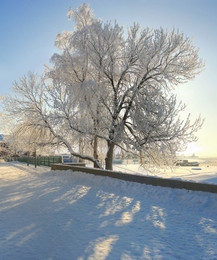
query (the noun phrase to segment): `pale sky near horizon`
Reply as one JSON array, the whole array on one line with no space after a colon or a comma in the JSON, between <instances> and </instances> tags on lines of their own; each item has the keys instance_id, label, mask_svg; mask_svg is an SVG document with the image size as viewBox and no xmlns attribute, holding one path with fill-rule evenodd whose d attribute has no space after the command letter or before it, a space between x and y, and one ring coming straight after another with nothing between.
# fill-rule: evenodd
<instances>
[{"instance_id":1,"label":"pale sky near horizon","mask_svg":"<svg viewBox=\"0 0 217 260\"><path fill-rule=\"evenodd\" d=\"M205 61L206 65L205 70L192 81L182 85L178 86L177 91L178 97L187 105L186 112L191 113L193 119L200 114L205 120L204 126L198 134L199 139L197 143L191 144L187 153L203 156L217 156L217 76L217 0L117 0L91 0L87 2L94 11L97 18L101 17L103 21L111 20L115 20L126 28L134 22L138 22L143 27L157 28L161 27L169 30L178 29L187 36L194 39L194 45L200 49L199 55ZM75 9L85 1L76 0L72 1L66 0L0 0L0 92L0 96L11 93L11 89L13 81L18 80L22 76L30 71L41 73L44 68L44 64L48 64L50 58L55 51L54 43L56 35L64 30L73 30L73 23L68 21L66 14L70 6Z\"/></svg>"}]
</instances>

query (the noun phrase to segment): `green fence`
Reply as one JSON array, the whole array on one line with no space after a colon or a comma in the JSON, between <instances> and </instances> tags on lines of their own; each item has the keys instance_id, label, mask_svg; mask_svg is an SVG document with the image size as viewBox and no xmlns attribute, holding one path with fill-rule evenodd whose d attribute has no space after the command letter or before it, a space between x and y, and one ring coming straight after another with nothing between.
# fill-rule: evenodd
<instances>
[{"instance_id":1,"label":"green fence","mask_svg":"<svg viewBox=\"0 0 217 260\"><path fill-rule=\"evenodd\" d=\"M50 168L51 164L60 163L62 162L62 157L60 156L37 156L37 164L38 166L42 165L45 166L49 166ZM22 157L17 157L16 160L17 161L25 163L33 164L34 166L35 162L35 157L29 157L26 156Z\"/></svg>"}]
</instances>

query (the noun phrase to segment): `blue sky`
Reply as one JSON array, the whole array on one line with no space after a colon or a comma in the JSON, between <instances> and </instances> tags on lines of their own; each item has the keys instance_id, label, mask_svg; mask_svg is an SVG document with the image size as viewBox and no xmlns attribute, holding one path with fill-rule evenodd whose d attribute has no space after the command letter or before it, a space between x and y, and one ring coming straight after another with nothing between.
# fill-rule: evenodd
<instances>
[{"instance_id":1,"label":"blue sky","mask_svg":"<svg viewBox=\"0 0 217 260\"><path fill-rule=\"evenodd\" d=\"M206 68L195 80L184 85L178 86L177 91L179 98L183 100L187 105L187 111L191 113L194 119L200 113L206 120L204 126L198 135L200 140L195 144L190 146L188 153L195 153L201 155L217 155L217 79L216 75L217 71L217 0L117 0L92 0L88 1L96 16L106 20L116 21L120 24L126 27L134 22L138 22L143 27L157 28L162 27L169 30L176 28L183 32L187 37L193 37L194 41L194 45L200 49L200 57L204 59L206 63ZM18 80L22 76L30 71L41 73L52 55L56 50L54 46L54 41L57 34L64 30L73 30L73 23L68 21L66 14L70 6L75 9L85 1L75 0L74 1L64 0L0 0L0 96L10 93L13 81Z\"/></svg>"}]
</instances>

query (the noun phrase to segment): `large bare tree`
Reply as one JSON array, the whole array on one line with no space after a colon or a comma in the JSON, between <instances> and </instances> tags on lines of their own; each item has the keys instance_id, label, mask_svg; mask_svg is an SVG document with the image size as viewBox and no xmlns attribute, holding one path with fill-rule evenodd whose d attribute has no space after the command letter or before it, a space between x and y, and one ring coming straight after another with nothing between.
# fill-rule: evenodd
<instances>
[{"instance_id":1,"label":"large bare tree","mask_svg":"<svg viewBox=\"0 0 217 260\"><path fill-rule=\"evenodd\" d=\"M107 23L94 19L93 13L85 3L75 11L71 9L68 14L70 19L73 18L75 23L75 31L58 35L56 43L61 47L62 52L53 56L54 65L60 64L70 72L73 78L79 79L81 83L80 87L85 86L89 88L88 83L94 84L97 99L92 96L91 103L97 104L98 107L103 107L97 114L103 124L97 125L96 131L107 143L106 169L112 169L113 153L116 145L135 151L140 151L156 161L156 157L172 155L185 144L195 140L195 133L202 126L202 121L199 117L194 123L190 123L190 119L181 120L178 114L186 108L177 102L175 95L171 92L177 85L193 79L200 72L204 65L198 55L198 50L193 45L191 40L178 31L167 32L161 28L154 30L140 28L139 24L135 24L129 28L126 36L123 28L116 23Z\"/></svg>"},{"instance_id":2,"label":"large bare tree","mask_svg":"<svg viewBox=\"0 0 217 260\"><path fill-rule=\"evenodd\" d=\"M147 157L149 161L158 162L160 157L164 161L172 157L188 143L196 140L195 134L202 125L200 117L191 124L189 115L186 119L181 119L180 114L186 107L178 102L173 92L177 85L193 79L202 69L204 65L198 55L198 50L193 45L192 41L177 30L169 32L161 28L154 30L147 28L143 29L137 24L133 24L126 33L123 28L116 23L104 22L95 18L88 5L83 4L75 11L71 8L68 13L69 18L74 20L74 31L60 33L57 37L55 44L59 49L59 53L54 54L51 59L52 63L47 69L45 78L41 84L36 83L34 77L30 75L30 81L26 83L27 79L23 78L20 83L15 83L15 90L25 97L20 99L13 98L16 114L20 116L21 112L34 115L34 126L48 129L55 139L64 143L71 153L82 158L91 160L97 167L101 167L98 161L98 139L103 140L107 146L105 164L107 169L112 169L113 155L116 146ZM72 147L75 140L93 141L94 153L90 157L76 152Z\"/></svg>"}]
</instances>

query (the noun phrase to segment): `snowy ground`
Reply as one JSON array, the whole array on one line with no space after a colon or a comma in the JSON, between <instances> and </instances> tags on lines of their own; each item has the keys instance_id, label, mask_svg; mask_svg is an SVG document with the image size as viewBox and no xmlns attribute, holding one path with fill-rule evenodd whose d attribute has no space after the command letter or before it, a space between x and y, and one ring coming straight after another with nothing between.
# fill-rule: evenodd
<instances>
[{"instance_id":1,"label":"snowy ground","mask_svg":"<svg viewBox=\"0 0 217 260\"><path fill-rule=\"evenodd\" d=\"M149 186L147 185L127 182L111 178L67 171L51 172L47 167L40 167L35 170L32 166L28 167L18 163L0 163L0 260L16 259L29 260L47 259L51 260L56 259L95 259L99 260L104 259L183 259L217 259L217 194Z\"/></svg>"},{"instance_id":2,"label":"snowy ground","mask_svg":"<svg viewBox=\"0 0 217 260\"><path fill-rule=\"evenodd\" d=\"M199 182L204 183L208 183L217 184L217 167L216 165L212 165L210 166L206 164L201 164L200 166L196 167L175 167L171 169L165 168L167 169L162 169L160 170L158 169L152 172L149 172L145 170L138 164L125 164L121 165L114 165L114 170L119 171L125 172L133 174L149 176L155 176L164 178L168 178L181 180Z\"/></svg>"}]
</instances>

